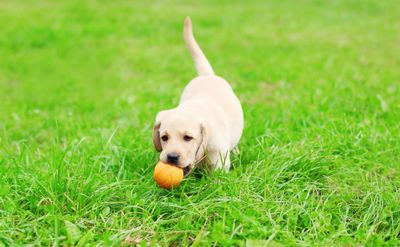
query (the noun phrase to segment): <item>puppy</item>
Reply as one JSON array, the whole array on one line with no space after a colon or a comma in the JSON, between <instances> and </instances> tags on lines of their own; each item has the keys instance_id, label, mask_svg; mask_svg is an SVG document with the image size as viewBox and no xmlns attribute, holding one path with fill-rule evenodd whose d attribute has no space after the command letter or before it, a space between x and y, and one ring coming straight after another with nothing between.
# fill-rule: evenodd
<instances>
[{"instance_id":1,"label":"puppy","mask_svg":"<svg viewBox=\"0 0 400 247\"><path fill-rule=\"evenodd\" d=\"M189 174L196 165L213 170L218 169L229 171L230 165L230 151L234 149L238 144L241 137L244 123L242 108L240 102L234 93L229 83L222 78L215 75L213 70L207 59L193 36L191 19L187 16L184 23L183 34L185 43L194 61L198 76L189 82L181 95L179 105L175 108L162 111L157 114L153 132L153 141L156 149L160 154L160 160L164 162L171 163L184 169L185 175Z\"/></svg>"}]
</instances>

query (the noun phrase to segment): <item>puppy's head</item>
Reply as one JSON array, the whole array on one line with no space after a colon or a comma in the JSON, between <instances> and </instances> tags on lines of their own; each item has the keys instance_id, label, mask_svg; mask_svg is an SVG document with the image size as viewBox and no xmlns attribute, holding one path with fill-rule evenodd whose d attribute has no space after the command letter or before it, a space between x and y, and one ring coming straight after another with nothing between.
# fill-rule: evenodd
<instances>
[{"instance_id":1,"label":"puppy's head","mask_svg":"<svg viewBox=\"0 0 400 247\"><path fill-rule=\"evenodd\" d=\"M182 168L184 168L185 174L188 174L194 166L197 161L202 159L205 153L205 150L207 143L206 129L204 124L192 117L178 114L173 110L160 112L157 117L153 132L153 140L156 150L160 152L160 160L164 162L173 164Z\"/></svg>"}]
</instances>

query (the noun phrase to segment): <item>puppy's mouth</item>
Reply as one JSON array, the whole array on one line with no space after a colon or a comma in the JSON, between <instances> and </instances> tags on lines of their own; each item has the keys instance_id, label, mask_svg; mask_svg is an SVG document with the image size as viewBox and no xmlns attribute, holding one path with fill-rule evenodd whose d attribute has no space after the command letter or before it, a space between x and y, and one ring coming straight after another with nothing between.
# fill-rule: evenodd
<instances>
[{"instance_id":1,"label":"puppy's mouth","mask_svg":"<svg viewBox=\"0 0 400 247\"><path fill-rule=\"evenodd\" d=\"M183 168L184 174L184 176L186 176L190 174L192 170L192 167L189 165Z\"/></svg>"}]
</instances>

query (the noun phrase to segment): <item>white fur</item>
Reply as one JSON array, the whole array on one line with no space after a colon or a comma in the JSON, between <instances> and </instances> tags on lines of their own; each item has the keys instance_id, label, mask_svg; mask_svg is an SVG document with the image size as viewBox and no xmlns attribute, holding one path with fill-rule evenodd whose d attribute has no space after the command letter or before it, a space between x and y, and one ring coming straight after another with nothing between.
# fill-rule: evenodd
<instances>
[{"instance_id":1,"label":"white fur","mask_svg":"<svg viewBox=\"0 0 400 247\"><path fill-rule=\"evenodd\" d=\"M207 165L214 169L223 169L228 171L230 167L230 151L236 147L241 137L244 123L242 107L239 101L228 82L222 78L215 75L212 68L193 36L191 20L187 17L184 24L184 38L186 45L192 56L199 76L190 81L182 93L179 104L176 108L158 113L154 130L153 139L156 149L161 152L160 159L167 162L167 154L173 152L177 153L181 156L177 165L184 168L188 166L191 168L206 155L208 159ZM168 141L163 141L159 139L164 135L168 136ZM185 135L193 137L189 142L184 140Z\"/></svg>"}]
</instances>

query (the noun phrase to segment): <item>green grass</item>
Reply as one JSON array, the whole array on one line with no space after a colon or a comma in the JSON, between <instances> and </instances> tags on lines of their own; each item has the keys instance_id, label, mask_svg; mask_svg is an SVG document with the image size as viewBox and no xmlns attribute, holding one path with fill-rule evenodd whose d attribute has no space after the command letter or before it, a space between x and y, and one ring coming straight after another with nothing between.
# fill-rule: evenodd
<instances>
[{"instance_id":1,"label":"green grass","mask_svg":"<svg viewBox=\"0 0 400 247\"><path fill-rule=\"evenodd\" d=\"M231 246L349 245L400 245L400 6L397 1L346 1L226 1L86 1L6 1L0 4L0 246L31 243L37 245L67 245L92 243L118 246L131 243L168 245ZM178 189L167 191L157 188L152 178L152 171L158 155L152 147L151 131L156 112L176 105L183 87L195 74L194 67L182 40L182 21L187 14L192 17L196 36L217 73L231 82L243 105L246 125L240 146L241 154L234 158L231 173L187 178Z\"/></svg>"}]
</instances>

